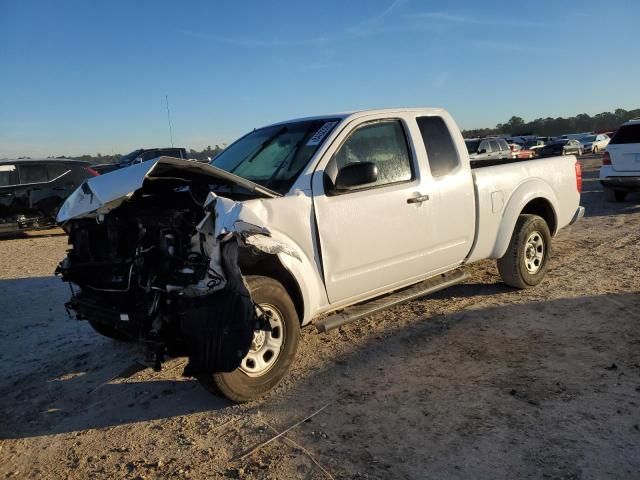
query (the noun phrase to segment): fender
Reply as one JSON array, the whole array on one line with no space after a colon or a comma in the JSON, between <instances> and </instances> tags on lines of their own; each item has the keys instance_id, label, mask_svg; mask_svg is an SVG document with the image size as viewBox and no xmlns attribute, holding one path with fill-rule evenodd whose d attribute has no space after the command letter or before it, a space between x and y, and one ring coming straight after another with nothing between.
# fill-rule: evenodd
<instances>
[{"instance_id":1,"label":"fender","mask_svg":"<svg viewBox=\"0 0 640 480\"><path fill-rule=\"evenodd\" d=\"M303 314L301 320L302 325L308 324L314 316L328 301L321 274L320 257L314 235L310 234L315 227L310 196L308 192L297 192L293 195L272 199L257 199L243 202L244 206L258 217L261 225L268 229L270 238L274 241L288 247L289 252L283 251L274 252L281 264L291 275L297 284L303 301ZM252 222L257 223L257 219Z\"/></svg>"},{"instance_id":2,"label":"fender","mask_svg":"<svg viewBox=\"0 0 640 480\"><path fill-rule=\"evenodd\" d=\"M541 198L547 201L551 206L555 219L557 219L557 210L558 200L555 193L548 183L538 178L534 178L526 181L519 185L512 193L508 200L502 216L500 226L493 249L489 257L495 259L500 258L505 254L514 231L515 226L518 218L528 204L532 201ZM555 229L551 232L552 236L556 234Z\"/></svg>"},{"instance_id":3,"label":"fender","mask_svg":"<svg viewBox=\"0 0 640 480\"><path fill-rule=\"evenodd\" d=\"M287 243L300 254L300 260L284 253L279 253L278 257L284 268L288 270L295 280L302 296L304 314L300 324L303 326L309 324L314 316L321 306L327 303L326 294L321 280L318 276L315 266L298 246L290 242Z\"/></svg>"}]
</instances>

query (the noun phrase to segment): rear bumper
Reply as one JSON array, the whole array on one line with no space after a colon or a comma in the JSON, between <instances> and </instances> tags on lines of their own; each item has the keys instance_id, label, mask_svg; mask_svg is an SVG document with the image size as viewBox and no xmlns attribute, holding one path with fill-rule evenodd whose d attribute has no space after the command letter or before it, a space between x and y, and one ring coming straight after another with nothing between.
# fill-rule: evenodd
<instances>
[{"instance_id":1,"label":"rear bumper","mask_svg":"<svg viewBox=\"0 0 640 480\"><path fill-rule=\"evenodd\" d=\"M569 224L570 225L574 224L574 223L583 218L585 213L585 209L583 206L579 206L576 210L576 211Z\"/></svg>"},{"instance_id":2,"label":"rear bumper","mask_svg":"<svg viewBox=\"0 0 640 480\"><path fill-rule=\"evenodd\" d=\"M615 177L605 177L600 179L600 182L604 187L613 188L626 191L640 191L640 176L619 176Z\"/></svg>"}]
</instances>

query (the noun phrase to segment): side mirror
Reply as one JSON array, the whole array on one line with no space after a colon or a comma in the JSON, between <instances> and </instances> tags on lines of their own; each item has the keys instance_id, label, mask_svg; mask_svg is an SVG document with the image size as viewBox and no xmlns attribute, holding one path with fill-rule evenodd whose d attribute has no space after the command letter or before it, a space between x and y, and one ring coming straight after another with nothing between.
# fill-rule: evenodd
<instances>
[{"instance_id":1,"label":"side mirror","mask_svg":"<svg viewBox=\"0 0 640 480\"><path fill-rule=\"evenodd\" d=\"M378 180L378 169L374 162L359 162L349 164L339 170L336 178L334 188L339 191L346 190L358 186L374 183Z\"/></svg>"},{"instance_id":2,"label":"side mirror","mask_svg":"<svg viewBox=\"0 0 640 480\"><path fill-rule=\"evenodd\" d=\"M476 152L479 154L483 154L487 153L486 149L480 149Z\"/></svg>"}]
</instances>

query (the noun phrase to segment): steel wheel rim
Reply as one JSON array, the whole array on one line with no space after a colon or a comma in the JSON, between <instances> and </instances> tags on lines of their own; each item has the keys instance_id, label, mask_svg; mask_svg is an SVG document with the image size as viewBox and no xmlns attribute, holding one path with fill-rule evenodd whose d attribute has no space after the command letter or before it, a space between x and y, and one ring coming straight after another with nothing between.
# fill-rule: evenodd
<instances>
[{"instance_id":1,"label":"steel wheel rim","mask_svg":"<svg viewBox=\"0 0 640 480\"><path fill-rule=\"evenodd\" d=\"M524 254L523 256L526 269L531 274L537 273L541 268L543 264L545 252L545 248L544 239L540 232L535 231L530 234L525 243Z\"/></svg>"},{"instance_id":2,"label":"steel wheel rim","mask_svg":"<svg viewBox=\"0 0 640 480\"><path fill-rule=\"evenodd\" d=\"M268 304L260 304L260 308L269 315L269 319L271 331L260 330L255 332L249 352L242 360L240 370L249 377L258 377L264 375L274 366L282 351L285 339L285 333L283 316L277 308ZM258 310L258 314L262 313Z\"/></svg>"}]
</instances>

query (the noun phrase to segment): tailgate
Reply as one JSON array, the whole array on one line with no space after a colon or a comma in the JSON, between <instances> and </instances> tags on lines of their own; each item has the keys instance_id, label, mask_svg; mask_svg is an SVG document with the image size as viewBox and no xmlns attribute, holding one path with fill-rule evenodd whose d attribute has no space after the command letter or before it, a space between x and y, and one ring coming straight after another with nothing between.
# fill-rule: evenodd
<instances>
[{"instance_id":1,"label":"tailgate","mask_svg":"<svg viewBox=\"0 0 640 480\"><path fill-rule=\"evenodd\" d=\"M640 171L640 122L631 122L631 123L621 126L611 140L606 150L610 155L613 169L617 171Z\"/></svg>"},{"instance_id":2,"label":"tailgate","mask_svg":"<svg viewBox=\"0 0 640 480\"><path fill-rule=\"evenodd\" d=\"M639 143L629 144L621 144L609 145L607 149L611 158L612 168L617 171L640 171L640 141Z\"/></svg>"}]
</instances>

